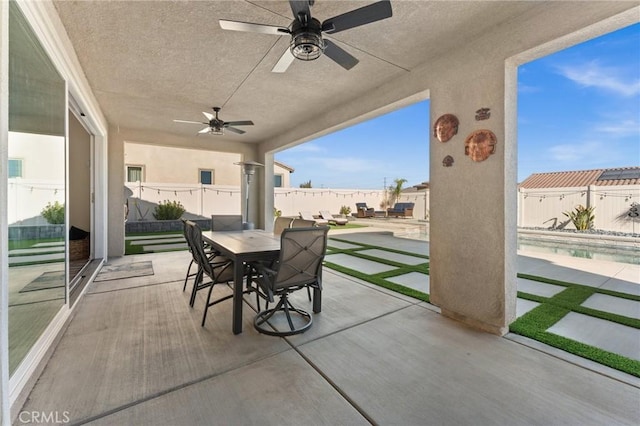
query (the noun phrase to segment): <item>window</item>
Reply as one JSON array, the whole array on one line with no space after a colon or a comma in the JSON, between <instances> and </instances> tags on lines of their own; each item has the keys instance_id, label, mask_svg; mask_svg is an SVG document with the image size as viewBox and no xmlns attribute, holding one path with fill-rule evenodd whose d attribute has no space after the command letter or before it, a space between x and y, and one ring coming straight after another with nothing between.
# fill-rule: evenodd
<instances>
[{"instance_id":1,"label":"window","mask_svg":"<svg viewBox=\"0 0 640 426\"><path fill-rule=\"evenodd\" d=\"M127 166L127 182L135 182L139 181L142 182L143 180L143 166Z\"/></svg>"},{"instance_id":2,"label":"window","mask_svg":"<svg viewBox=\"0 0 640 426\"><path fill-rule=\"evenodd\" d=\"M213 170L202 170L202 169L199 171L200 175L199 183L204 184L210 185L214 183L214 174Z\"/></svg>"},{"instance_id":3,"label":"window","mask_svg":"<svg viewBox=\"0 0 640 426\"><path fill-rule=\"evenodd\" d=\"M279 174L275 175L274 176L274 187L283 187L283 175Z\"/></svg>"},{"instance_id":4,"label":"window","mask_svg":"<svg viewBox=\"0 0 640 426\"><path fill-rule=\"evenodd\" d=\"M9 159L8 162L8 178L24 177L23 176L23 160L21 159Z\"/></svg>"}]
</instances>

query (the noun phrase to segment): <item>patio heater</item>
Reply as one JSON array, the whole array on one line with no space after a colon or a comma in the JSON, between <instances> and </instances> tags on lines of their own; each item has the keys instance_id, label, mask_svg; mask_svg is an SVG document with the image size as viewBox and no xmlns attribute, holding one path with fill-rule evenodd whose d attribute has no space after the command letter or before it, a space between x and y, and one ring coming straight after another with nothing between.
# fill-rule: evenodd
<instances>
[{"instance_id":1,"label":"patio heater","mask_svg":"<svg viewBox=\"0 0 640 426\"><path fill-rule=\"evenodd\" d=\"M250 229L254 229L254 224L251 222L249 222L249 192L252 176L255 175L256 168L264 166L263 164L252 161L245 161L241 162L235 163L234 164L242 166L243 172L245 176L245 212L243 224L243 229L249 230Z\"/></svg>"}]
</instances>

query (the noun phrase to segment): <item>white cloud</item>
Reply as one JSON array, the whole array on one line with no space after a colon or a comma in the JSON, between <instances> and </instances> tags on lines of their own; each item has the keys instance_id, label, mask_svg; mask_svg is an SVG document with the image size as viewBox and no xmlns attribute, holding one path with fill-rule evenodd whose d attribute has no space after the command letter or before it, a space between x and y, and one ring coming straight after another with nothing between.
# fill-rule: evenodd
<instances>
[{"instance_id":1,"label":"white cloud","mask_svg":"<svg viewBox=\"0 0 640 426\"><path fill-rule=\"evenodd\" d=\"M601 142L590 142L556 145L549 148L549 151L553 160L563 162L572 162L581 161L596 156L600 156L607 151Z\"/></svg>"},{"instance_id":2,"label":"white cloud","mask_svg":"<svg viewBox=\"0 0 640 426\"><path fill-rule=\"evenodd\" d=\"M610 120L612 121L595 126L596 131L619 137L629 136L636 135L640 134L640 123L636 120L618 120L620 121Z\"/></svg>"},{"instance_id":3,"label":"white cloud","mask_svg":"<svg viewBox=\"0 0 640 426\"><path fill-rule=\"evenodd\" d=\"M380 170L381 164L375 160L352 157L324 157L320 158L315 158L314 161L318 166L326 170L341 173L350 173L354 174Z\"/></svg>"},{"instance_id":4,"label":"white cloud","mask_svg":"<svg viewBox=\"0 0 640 426\"><path fill-rule=\"evenodd\" d=\"M325 152L326 149L317 144L311 142L307 142L288 149L286 154L307 153L311 152L315 153L320 152Z\"/></svg>"},{"instance_id":5,"label":"white cloud","mask_svg":"<svg viewBox=\"0 0 640 426\"><path fill-rule=\"evenodd\" d=\"M522 94L540 92L541 90L539 86L530 85L520 82L518 84L518 92Z\"/></svg>"},{"instance_id":6,"label":"white cloud","mask_svg":"<svg viewBox=\"0 0 640 426\"><path fill-rule=\"evenodd\" d=\"M585 87L593 87L627 97L634 96L640 94L640 79L636 78L633 72L631 77L624 77L625 69L618 67L606 67L601 65L596 61L592 61L584 64L575 65L557 66L558 72L563 76Z\"/></svg>"}]
</instances>

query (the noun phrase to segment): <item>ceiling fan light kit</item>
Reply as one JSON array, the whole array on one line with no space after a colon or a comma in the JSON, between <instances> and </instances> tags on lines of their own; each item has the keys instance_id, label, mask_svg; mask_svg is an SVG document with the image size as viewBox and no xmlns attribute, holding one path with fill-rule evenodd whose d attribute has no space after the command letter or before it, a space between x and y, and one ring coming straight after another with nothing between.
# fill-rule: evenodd
<instances>
[{"instance_id":1,"label":"ceiling fan light kit","mask_svg":"<svg viewBox=\"0 0 640 426\"><path fill-rule=\"evenodd\" d=\"M321 24L317 19L312 18L308 25L304 27L298 20L294 20L291 32L292 38L291 37L290 48L291 52L295 58L305 61L315 60L320 57L324 50L325 46L321 33Z\"/></svg>"}]
</instances>

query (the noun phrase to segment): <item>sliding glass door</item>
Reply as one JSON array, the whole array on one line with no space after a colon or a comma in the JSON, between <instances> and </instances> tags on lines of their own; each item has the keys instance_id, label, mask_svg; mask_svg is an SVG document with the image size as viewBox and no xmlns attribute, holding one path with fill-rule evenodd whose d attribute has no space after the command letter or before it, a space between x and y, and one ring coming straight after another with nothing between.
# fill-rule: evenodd
<instances>
[{"instance_id":1,"label":"sliding glass door","mask_svg":"<svg viewBox=\"0 0 640 426\"><path fill-rule=\"evenodd\" d=\"M8 197L7 201L9 248L9 360L10 375L14 373L25 357L66 301L67 264L66 233L66 112L66 85L17 5L12 1L9 6L9 74Z\"/></svg>"}]
</instances>

